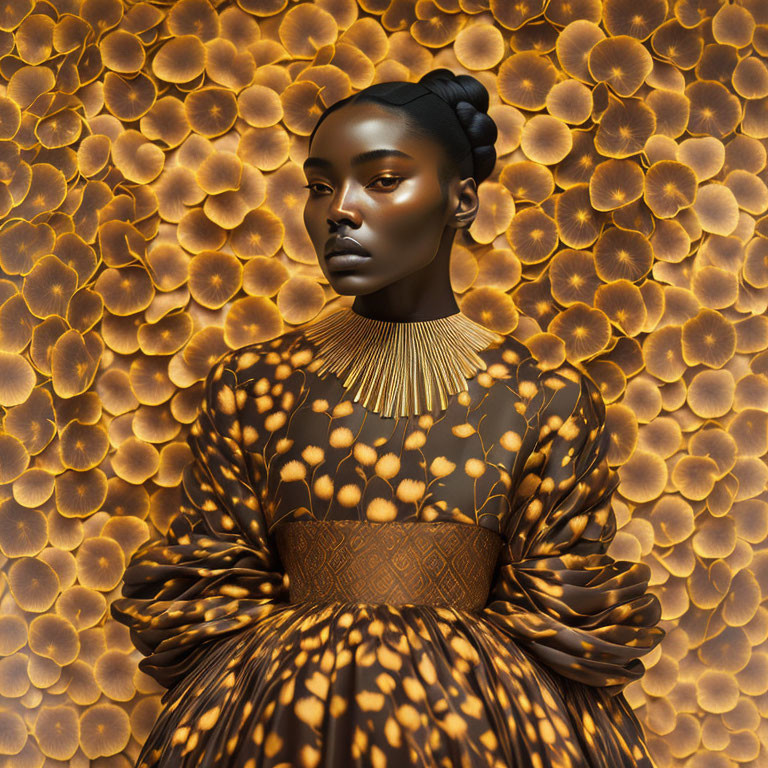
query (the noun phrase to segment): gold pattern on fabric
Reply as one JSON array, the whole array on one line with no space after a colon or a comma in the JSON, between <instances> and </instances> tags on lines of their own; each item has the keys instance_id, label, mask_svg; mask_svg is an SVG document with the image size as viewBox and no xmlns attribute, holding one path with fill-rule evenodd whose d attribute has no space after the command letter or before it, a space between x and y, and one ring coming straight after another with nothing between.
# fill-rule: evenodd
<instances>
[{"instance_id":1,"label":"gold pattern on fabric","mask_svg":"<svg viewBox=\"0 0 768 768\"><path fill-rule=\"evenodd\" d=\"M486 604L495 567L503 542L499 534L485 527L451 522L392 522L378 523L354 520L308 521L285 523L275 529L276 545L289 579L290 602L348 602L398 605L425 605L450 607L476 613Z\"/></svg>"},{"instance_id":2,"label":"gold pattern on fabric","mask_svg":"<svg viewBox=\"0 0 768 768\"><path fill-rule=\"evenodd\" d=\"M327 370L341 378L344 389L354 389L354 401L385 417L415 415L433 411L437 403L440 410L445 410L449 396L467 390L467 380L487 367L477 352L504 338L473 321L461 312L439 319L405 322L386 321L366 317L346 307L307 325L303 330L307 338L319 345L319 358L323 361L316 372L321 377Z\"/></svg>"},{"instance_id":3,"label":"gold pattern on fabric","mask_svg":"<svg viewBox=\"0 0 768 768\"><path fill-rule=\"evenodd\" d=\"M173 768L320 766L303 758L322 755L323 768L346 768L359 763L364 750L378 754L383 767L480 766L530 768L654 768L642 728L621 690L643 675L642 659L662 641L660 601L646 589L652 572L646 563L616 559L607 552L618 528L611 502L619 477L608 461L611 435L599 386L566 363L554 370L541 367L524 344L511 336L481 352L485 367L440 415L387 419L352 401L336 376L317 376L318 347L297 329L279 338L231 352L206 375L202 408L188 439L195 460L184 468L180 509L163 537L144 542L133 554L124 577L123 596L111 602L112 616L130 629L132 641L145 657L138 668L166 688L159 714L136 760L137 768ZM475 614L459 608L458 598L446 605L370 603L356 602L292 602L291 589L298 586L296 559L310 578L323 553L350 554L349 532L362 529L357 521L377 524L406 523L413 537L441 522L467 543L474 536L502 537L485 606ZM453 570L475 578L489 570L494 555L468 543L469 556L454 561ZM409 557L412 579L447 572L443 558L420 552ZM400 540L390 559L407 556ZM421 713L447 713L438 723Z\"/></svg>"}]
</instances>

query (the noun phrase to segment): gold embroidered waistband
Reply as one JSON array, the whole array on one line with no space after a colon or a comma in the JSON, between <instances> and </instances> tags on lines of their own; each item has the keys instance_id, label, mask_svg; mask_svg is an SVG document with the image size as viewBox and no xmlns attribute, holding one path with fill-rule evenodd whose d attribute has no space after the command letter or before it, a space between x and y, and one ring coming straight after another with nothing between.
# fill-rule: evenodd
<instances>
[{"instance_id":1,"label":"gold embroidered waistband","mask_svg":"<svg viewBox=\"0 0 768 768\"><path fill-rule=\"evenodd\" d=\"M278 525L274 530L278 552L289 579L289 598L291 603L331 601L412 605L444 606L476 612L486 605L497 559L503 543L500 534L482 526L446 521L424 522L375 522L350 520L300 520Z\"/></svg>"}]
</instances>

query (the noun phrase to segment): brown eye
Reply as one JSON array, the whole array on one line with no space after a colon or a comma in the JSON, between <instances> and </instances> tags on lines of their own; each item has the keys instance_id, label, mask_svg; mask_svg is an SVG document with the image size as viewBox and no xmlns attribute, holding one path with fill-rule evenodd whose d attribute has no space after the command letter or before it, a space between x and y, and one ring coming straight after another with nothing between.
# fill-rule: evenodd
<instances>
[{"instance_id":1,"label":"brown eye","mask_svg":"<svg viewBox=\"0 0 768 768\"><path fill-rule=\"evenodd\" d=\"M380 177L373 182L374 184L378 182L396 182L384 184L384 189L395 189L403 178L395 176L383 176L385 177Z\"/></svg>"}]
</instances>

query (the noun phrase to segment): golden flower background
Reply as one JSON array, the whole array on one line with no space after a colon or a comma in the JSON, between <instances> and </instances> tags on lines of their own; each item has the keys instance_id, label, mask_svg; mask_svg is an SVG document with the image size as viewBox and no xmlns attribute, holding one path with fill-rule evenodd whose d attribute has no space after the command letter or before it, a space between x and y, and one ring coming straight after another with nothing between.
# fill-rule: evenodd
<instances>
[{"instance_id":1,"label":"golden flower background","mask_svg":"<svg viewBox=\"0 0 768 768\"><path fill-rule=\"evenodd\" d=\"M141 543L165 532L178 507L181 472L192 455L185 441L201 400L204 375L228 349L271 338L346 302L326 284L302 221L307 137L324 107L374 82L417 79L437 66L474 75L487 86L498 131L496 172L480 186L481 213L453 250L451 278L463 311L479 323L526 340L537 358L554 367L567 358L601 384L621 482L614 503L619 529L609 554L649 564L668 636L644 661L648 673L626 689L659 768L757 768L768 764L768 619L762 589L768 590L768 317L768 3L763 0L527 0L381 0L120 2L116 0L11 0L0 7L0 471L0 768L55 766L130 768L153 723L163 690L141 671L127 628L108 617L126 565Z\"/></svg>"}]
</instances>

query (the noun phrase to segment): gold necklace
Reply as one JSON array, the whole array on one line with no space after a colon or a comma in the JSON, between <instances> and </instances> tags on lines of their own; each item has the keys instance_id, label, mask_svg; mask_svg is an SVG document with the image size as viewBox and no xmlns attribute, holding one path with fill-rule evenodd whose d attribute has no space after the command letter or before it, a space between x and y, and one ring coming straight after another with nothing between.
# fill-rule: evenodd
<instances>
[{"instance_id":1,"label":"gold necklace","mask_svg":"<svg viewBox=\"0 0 768 768\"><path fill-rule=\"evenodd\" d=\"M413 415L432 411L436 401L444 411L449 396L468 389L467 380L487 366L477 352L486 348L493 342L501 342L503 337L473 321L461 312L437 319L406 322L377 320L360 315L348 306L304 326L304 335L319 346L317 372L320 376L329 371L341 378L343 388L354 390L354 401L385 417Z\"/></svg>"}]
</instances>

